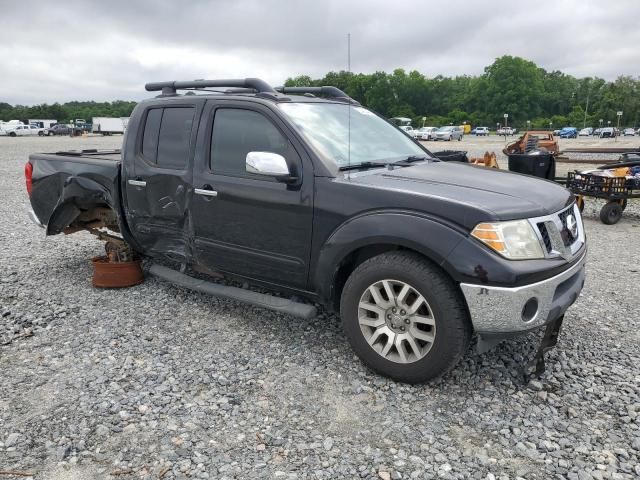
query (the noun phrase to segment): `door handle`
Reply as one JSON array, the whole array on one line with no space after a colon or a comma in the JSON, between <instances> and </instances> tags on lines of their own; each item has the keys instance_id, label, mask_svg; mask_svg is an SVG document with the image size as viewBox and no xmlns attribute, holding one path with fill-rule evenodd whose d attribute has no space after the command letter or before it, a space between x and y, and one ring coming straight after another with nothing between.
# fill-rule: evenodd
<instances>
[{"instance_id":1,"label":"door handle","mask_svg":"<svg viewBox=\"0 0 640 480\"><path fill-rule=\"evenodd\" d=\"M193 190L196 194L213 197L217 197L218 193L218 192L211 189L201 189L197 188Z\"/></svg>"},{"instance_id":2,"label":"door handle","mask_svg":"<svg viewBox=\"0 0 640 480\"><path fill-rule=\"evenodd\" d=\"M210 186L206 185L205 188L195 188L194 190L195 194L207 196L212 197L217 197L218 193L218 192L213 190Z\"/></svg>"},{"instance_id":3,"label":"door handle","mask_svg":"<svg viewBox=\"0 0 640 480\"><path fill-rule=\"evenodd\" d=\"M128 182L130 185L140 187L146 187L146 181L130 179L129 178Z\"/></svg>"}]
</instances>

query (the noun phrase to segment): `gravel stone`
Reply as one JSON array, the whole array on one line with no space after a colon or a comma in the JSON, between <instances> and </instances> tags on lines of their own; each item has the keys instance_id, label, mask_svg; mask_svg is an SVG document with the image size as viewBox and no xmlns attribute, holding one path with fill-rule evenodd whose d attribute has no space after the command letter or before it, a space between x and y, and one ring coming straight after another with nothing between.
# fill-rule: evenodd
<instances>
[{"instance_id":1,"label":"gravel stone","mask_svg":"<svg viewBox=\"0 0 640 480\"><path fill-rule=\"evenodd\" d=\"M29 153L69 149L117 148L122 137L90 137L76 138L0 138L0 290L0 465L4 470L37 471L37 478L131 478L172 480L194 478L341 478L550 479L631 479L640 478L640 284L640 202L632 200L616 226L603 226L596 217L602 202L587 200L584 215L589 244L587 281L578 302L567 312L558 346L547 354L547 373L524 386L521 365L534 355L541 331L504 342L481 356L469 351L457 367L439 381L426 385L401 385L365 369L346 343L338 317L322 311L316 319L305 321L253 307L184 290L150 278L141 285L123 290L92 289L90 258L103 252L102 244L86 233L47 238L27 217L28 202L24 190L23 167ZM500 145L490 136L490 140L467 138L457 146L477 156Z\"/></svg>"}]
</instances>

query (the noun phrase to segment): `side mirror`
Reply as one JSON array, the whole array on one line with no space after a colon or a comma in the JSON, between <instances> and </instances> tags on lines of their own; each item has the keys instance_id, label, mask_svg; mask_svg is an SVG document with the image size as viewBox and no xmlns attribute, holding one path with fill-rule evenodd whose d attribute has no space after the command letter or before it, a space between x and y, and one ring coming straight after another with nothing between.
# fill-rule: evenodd
<instances>
[{"instance_id":1,"label":"side mirror","mask_svg":"<svg viewBox=\"0 0 640 480\"><path fill-rule=\"evenodd\" d=\"M246 171L253 174L268 176L274 177L280 181L287 183L297 180L297 177L292 176L285 158L281 155L269 152L254 151L246 154Z\"/></svg>"}]
</instances>

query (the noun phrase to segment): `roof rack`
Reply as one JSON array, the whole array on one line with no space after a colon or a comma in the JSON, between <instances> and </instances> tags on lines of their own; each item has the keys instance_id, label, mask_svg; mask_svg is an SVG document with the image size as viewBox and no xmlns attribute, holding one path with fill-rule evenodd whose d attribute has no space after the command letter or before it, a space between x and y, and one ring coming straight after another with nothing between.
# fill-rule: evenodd
<instances>
[{"instance_id":1,"label":"roof rack","mask_svg":"<svg viewBox=\"0 0 640 480\"><path fill-rule=\"evenodd\" d=\"M178 90L200 90L207 91L206 88L227 88L228 90L217 93L251 93L255 92L259 95L279 99L280 97L279 93L275 90L266 82L258 78L246 78L244 79L209 80L175 81L155 82L147 83L144 88L148 91L162 91L161 96L167 96L176 95Z\"/></svg>"},{"instance_id":2,"label":"roof rack","mask_svg":"<svg viewBox=\"0 0 640 480\"><path fill-rule=\"evenodd\" d=\"M285 94L307 94L318 95L332 98L354 104L360 104L344 92L336 87L332 86L322 86L318 87L306 86L289 87L281 86L275 88L276 91Z\"/></svg>"}]
</instances>

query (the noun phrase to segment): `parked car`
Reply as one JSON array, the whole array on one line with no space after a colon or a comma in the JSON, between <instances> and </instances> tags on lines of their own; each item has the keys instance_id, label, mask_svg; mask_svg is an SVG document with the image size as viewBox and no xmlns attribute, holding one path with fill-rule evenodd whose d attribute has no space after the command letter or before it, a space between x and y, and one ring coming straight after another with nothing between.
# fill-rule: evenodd
<instances>
[{"instance_id":1,"label":"parked car","mask_svg":"<svg viewBox=\"0 0 640 480\"><path fill-rule=\"evenodd\" d=\"M496 133L499 135L503 135L505 136L509 135L513 135L516 133L516 129L511 127L500 127L497 131Z\"/></svg>"},{"instance_id":2,"label":"parked car","mask_svg":"<svg viewBox=\"0 0 640 480\"><path fill-rule=\"evenodd\" d=\"M594 130L592 134L594 136L599 136L602 130L602 128L598 128L594 129Z\"/></svg>"},{"instance_id":3,"label":"parked car","mask_svg":"<svg viewBox=\"0 0 640 480\"><path fill-rule=\"evenodd\" d=\"M572 193L557 184L526 175L474 167L458 162L436 162L427 150L335 87L284 87L276 91L262 79L251 79L222 81L156 82L145 87L161 95L139 102L133 111L121 151L86 151L31 154L24 170L32 218L48 235L109 228L121 247L149 259L149 274L184 287L245 302L308 319L316 315L315 302L340 314L347 338L355 352L371 369L400 381L415 383L437 378L455 366L467 350L475 331L480 352L507 337L547 327L537 359L555 342L566 310L579 298L585 278L586 242L580 213ZM276 296L192 277L191 268L204 272L217 272L280 294ZM228 87L255 90L257 94L177 94L178 88ZM171 326L180 336L180 321ZM260 325L256 324L256 341L260 341ZM54 275L41 281L56 282ZM308 299L306 304L290 296Z\"/></svg>"},{"instance_id":4,"label":"parked car","mask_svg":"<svg viewBox=\"0 0 640 480\"><path fill-rule=\"evenodd\" d=\"M417 137L418 139L427 141L433 139L435 134L435 131L437 131L437 127L421 127L417 132Z\"/></svg>"},{"instance_id":5,"label":"parked car","mask_svg":"<svg viewBox=\"0 0 640 480\"><path fill-rule=\"evenodd\" d=\"M634 129L632 128L625 128L623 132L623 136L635 136L636 133Z\"/></svg>"},{"instance_id":6,"label":"parked car","mask_svg":"<svg viewBox=\"0 0 640 480\"><path fill-rule=\"evenodd\" d=\"M48 136L61 135L71 135L72 131L72 127L71 129L68 125L62 124L58 124L49 128L46 133Z\"/></svg>"},{"instance_id":7,"label":"parked car","mask_svg":"<svg viewBox=\"0 0 640 480\"><path fill-rule=\"evenodd\" d=\"M593 128L591 127L588 127L581 129L578 134L578 136L591 136L594 132Z\"/></svg>"},{"instance_id":8,"label":"parked car","mask_svg":"<svg viewBox=\"0 0 640 480\"><path fill-rule=\"evenodd\" d=\"M434 140L443 140L447 141L456 140L461 141L464 135L462 127L458 126L445 126L440 128L434 132Z\"/></svg>"},{"instance_id":9,"label":"parked car","mask_svg":"<svg viewBox=\"0 0 640 480\"><path fill-rule=\"evenodd\" d=\"M559 136L561 138L577 138L578 134L578 132L577 128L573 127L565 127L561 129Z\"/></svg>"},{"instance_id":10,"label":"parked car","mask_svg":"<svg viewBox=\"0 0 640 480\"><path fill-rule=\"evenodd\" d=\"M553 129L553 133L556 137L557 136L560 134L561 130L562 129L555 129L554 131Z\"/></svg>"},{"instance_id":11,"label":"parked car","mask_svg":"<svg viewBox=\"0 0 640 480\"><path fill-rule=\"evenodd\" d=\"M473 129L472 133L477 136L488 136L489 134L489 128L487 127L475 127L477 128Z\"/></svg>"},{"instance_id":12,"label":"parked car","mask_svg":"<svg viewBox=\"0 0 640 480\"><path fill-rule=\"evenodd\" d=\"M407 133L407 134L413 138L417 138L418 134L416 129L409 125L403 125L405 126L400 126L399 128Z\"/></svg>"},{"instance_id":13,"label":"parked car","mask_svg":"<svg viewBox=\"0 0 640 480\"><path fill-rule=\"evenodd\" d=\"M44 129L34 125L18 125L6 130L6 135L13 137L22 136L32 136L37 135L42 136L46 133Z\"/></svg>"},{"instance_id":14,"label":"parked car","mask_svg":"<svg viewBox=\"0 0 640 480\"><path fill-rule=\"evenodd\" d=\"M600 130L599 137L602 138L613 138L616 136L616 132L614 128L612 127L605 127Z\"/></svg>"}]
</instances>

